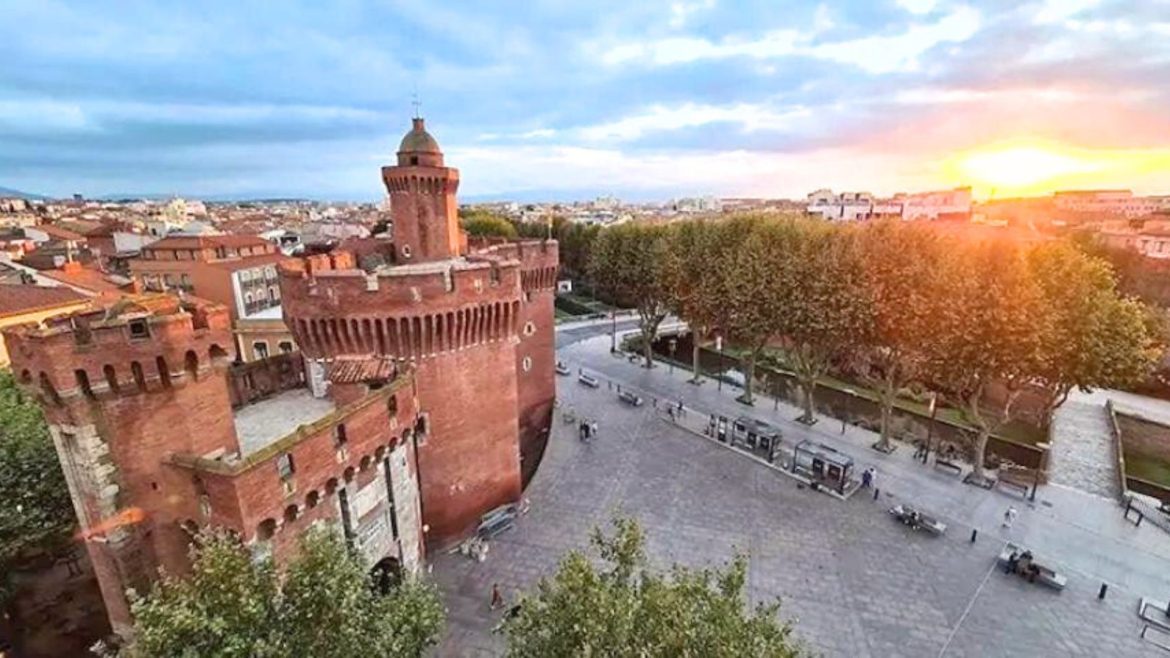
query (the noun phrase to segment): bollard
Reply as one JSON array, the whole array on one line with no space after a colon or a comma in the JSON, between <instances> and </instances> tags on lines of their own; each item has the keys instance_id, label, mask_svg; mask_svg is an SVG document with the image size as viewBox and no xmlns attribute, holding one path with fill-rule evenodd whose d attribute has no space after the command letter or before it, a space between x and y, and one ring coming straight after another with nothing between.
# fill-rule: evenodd
<instances>
[{"instance_id":1,"label":"bollard","mask_svg":"<svg viewBox=\"0 0 1170 658\"><path fill-rule=\"evenodd\" d=\"M1098 599L1101 600L1105 599L1108 587L1106 583L1102 583L1100 587L1098 595Z\"/></svg>"},{"instance_id":2,"label":"bollard","mask_svg":"<svg viewBox=\"0 0 1170 658\"><path fill-rule=\"evenodd\" d=\"M971 533L970 542L972 543L976 542L977 534L977 529L973 528Z\"/></svg>"},{"instance_id":3,"label":"bollard","mask_svg":"<svg viewBox=\"0 0 1170 658\"><path fill-rule=\"evenodd\" d=\"M876 489L875 487L873 495L873 500L878 500L880 491L877 487Z\"/></svg>"}]
</instances>

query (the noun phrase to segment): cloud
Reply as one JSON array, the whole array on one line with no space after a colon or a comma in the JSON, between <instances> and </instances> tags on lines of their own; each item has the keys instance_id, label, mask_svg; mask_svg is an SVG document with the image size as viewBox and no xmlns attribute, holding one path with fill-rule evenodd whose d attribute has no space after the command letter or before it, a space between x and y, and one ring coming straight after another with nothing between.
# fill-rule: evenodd
<instances>
[{"instance_id":1,"label":"cloud","mask_svg":"<svg viewBox=\"0 0 1170 658\"><path fill-rule=\"evenodd\" d=\"M852 39L834 40L829 35L834 24L822 9L820 5L817 10L812 24L804 29L788 28L769 31L755 38L732 35L714 41L703 37L681 36L622 43L605 50L601 61L612 66L643 62L658 66L675 65L709 59L747 58L754 59L774 59L793 56L804 56L848 64L873 73L883 73L915 69L921 56L939 44L961 42L974 35L980 28L980 12L962 5L934 22L912 24L896 34L864 36Z\"/></svg>"},{"instance_id":2,"label":"cloud","mask_svg":"<svg viewBox=\"0 0 1170 658\"><path fill-rule=\"evenodd\" d=\"M696 1L685 2L681 1L672 3L670 7L670 18L668 23L671 28L677 29L683 27L692 15L701 11L712 9L716 4L715 0L694 0Z\"/></svg>"},{"instance_id":3,"label":"cloud","mask_svg":"<svg viewBox=\"0 0 1170 658\"><path fill-rule=\"evenodd\" d=\"M636 114L612 121L580 128L578 133L587 141L621 141L637 139L650 132L670 131L715 123L736 124L746 131L790 129L795 121L810 116L807 108L797 107L776 111L761 105L745 104L718 106L688 103L677 106L654 105Z\"/></svg>"},{"instance_id":4,"label":"cloud","mask_svg":"<svg viewBox=\"0 0 1170 658\"><path fill-rule=\"evenodd\" d=\"M907 11L913 14L927 14L934 10L937 4L937 0L897 0L898 5Z\"/></svg>"}]
</instances>

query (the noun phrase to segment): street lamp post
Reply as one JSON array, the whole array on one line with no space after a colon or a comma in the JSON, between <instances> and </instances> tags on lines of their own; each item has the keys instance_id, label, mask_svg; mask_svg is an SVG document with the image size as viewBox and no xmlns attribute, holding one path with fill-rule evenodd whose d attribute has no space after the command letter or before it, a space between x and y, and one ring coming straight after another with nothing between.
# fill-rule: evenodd
<instances>
[{"instance_id":1,"label":"street lamp post","mask_svg":"<svg viewBox=\"0 0 1170 658\"><path fill-rule=\"evenodd\" d=\"M616 344L616 309L611 312L611 353L617 353Z\"/></svg>"},{"instance_id":2,"label":"street lamp post","mask_svg":"<svg viewBox=\"0 0 1170 658\"><path fill-rule=\"evenodd\" d=\"M668 347L670 355L670 374L673 375L673 371L675 354L677 347L677 337L671 337L668 342Z\"/></svg>"},{"instance_id":3,"label":"street lamp post","mask_svg":"<svg viewBox=\"0 0 1170 658\"><path fill-rule=\"evenodd\" d=\"M719 356L719 362L717 382L717 390L721 392L724 374L723 369L723 345L722 336L718 335L716 337L716 345Z\"/></svg>"}]
</instances>

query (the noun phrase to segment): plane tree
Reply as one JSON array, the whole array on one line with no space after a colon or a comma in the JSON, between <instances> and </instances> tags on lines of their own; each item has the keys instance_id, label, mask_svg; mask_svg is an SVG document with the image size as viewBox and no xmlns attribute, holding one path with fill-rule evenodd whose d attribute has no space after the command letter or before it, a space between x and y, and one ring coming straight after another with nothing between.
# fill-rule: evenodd
<instances>
[{"instance_id":1,"label":"plane tree","mask_svg":"<svg viewBox=\"0 0 1170 658\"><path fill-rule=\"evenodd\" d=\"M966 421L973 426L974 480L983 481L987 442L991 435L1018 416L1018 399L1026 384L1033 380L1044 362L1046 341L1052 340L1051 319L1045 311L1043 294L1031 275L1024 249L1008 241L983 241L972 243L956 243L950 258L946 258L946 303L940 305L935 313L934 331L927 337L926 380L945 400L961 411ZM991 399L992 387L999 385L1007 392L999 399Z\"/></svg>"},{"instance_id":2,"label":"plane tree","mask_svg":"<svg viewBox=\"0 0 1170 658\"><path fill-rule=\"evenodd\" d=\"M893 406L900 392L918 379L928 355L926 345L934 330L933 323L937 305L948 303L942 275L944 261L950 247L935 231L919 224L891 221L882 221L864 225L856 234L862 281L868 298L866 321L869 331L859 333L852 368L864 383L875 391L880 411L880 447L890 448L891 421Z\"/></svg>"},{"instance_id":3,"label":"plane tree","mask_svg":"<svg viewBox=\"0 0 1170 658\"><path fill-rule=\"evenodd\" d=\"M666 266L668 250L668 228L663 224L627 223L604 229L599 233L593 246L590 261L591 277L595 284L610 295L615 301L631 305L636 309L646 368L652 367L652 344L657 336L658 328L669 311L668 303L670 295L667 285Z\"/></svg>"},{"instance_id":4,"label":"plane tree","mask_svg":"<svg viewBox=\"0 0 1170 658\"><path fill-rule=\"evenodd\" d=\"M1042 307L1048 316L1050 334L1042 345L1041 357L1034 379L1045 391L1045 423L1074 389L1089 390L1100 387L1127 387L1141 382L1151 371L1159 353L1146 326L1146 309L1135 299L1124 298L1119 294L1109 265L1101 259L1093 257L1065 242L1054 242L1037 246L1030 251L1028 261L1032 275L1042 295Z\"/></svg>"}]
</instances>

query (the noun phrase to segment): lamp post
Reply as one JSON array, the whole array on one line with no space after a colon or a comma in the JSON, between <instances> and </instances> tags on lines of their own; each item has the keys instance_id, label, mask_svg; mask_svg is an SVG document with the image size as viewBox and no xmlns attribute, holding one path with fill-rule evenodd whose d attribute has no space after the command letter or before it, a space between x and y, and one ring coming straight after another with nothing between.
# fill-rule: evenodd
<instances>
[{"instance_id":1,"label":"lamp post","mask_svg":"<svg viewBox=\"0 0 1170 658\"><path fill-rule=\"evenodd\" d=\"M617 353L616 344L616 309L611 311L611 353Z\"/></svg>"},{"instance_id":2,"label":"lamp post","mask_svg":"<svg viewBox=\"0 0 1170 658\"><path fill-rule=\"evenodd\" d=\"M675 354L677 347L677 337L673 337L668 340L668 348L670 356L670 374L673 375L673 371Z\"/></svg>"},{"instance_id":3,"label":"lamp post","mask_svg":"<svg viewBox=\"0 0 1170 658\"><path fill-rule=\"evenodd\" d=\"M723 343L721 335L716 335L716 345L719 356L719 362L717 382L717 390L721 392L724 374L723 369Z\"/></svg>"}]
</instances>

